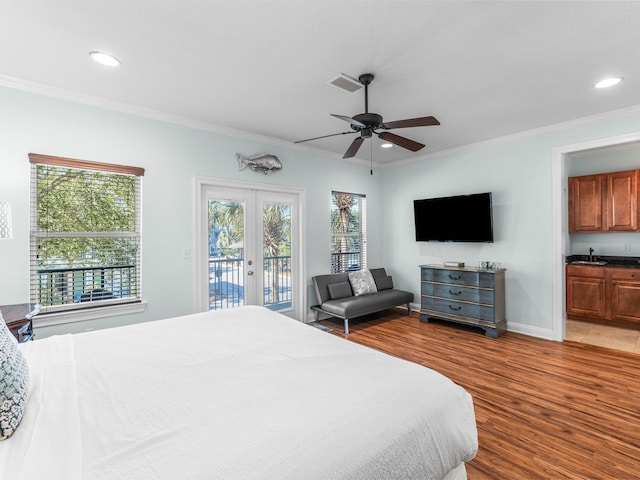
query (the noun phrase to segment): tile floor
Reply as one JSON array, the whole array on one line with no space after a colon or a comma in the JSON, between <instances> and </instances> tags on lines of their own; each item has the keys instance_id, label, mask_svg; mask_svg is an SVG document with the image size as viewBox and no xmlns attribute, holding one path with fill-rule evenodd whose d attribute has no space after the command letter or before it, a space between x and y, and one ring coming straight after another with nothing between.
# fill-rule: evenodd
<instances>
[{"instance_id":1,"label":"tile floor","mask_svg":"<svg viewBox=\"0 0 640 480\"><path fill-rule=\"evenodd\" d=\"M568 340L600 346L640 354L640 329L630 329L599 324L572 320L567 320L566 335L566 340Z\"/></svg>"}]
</instances>

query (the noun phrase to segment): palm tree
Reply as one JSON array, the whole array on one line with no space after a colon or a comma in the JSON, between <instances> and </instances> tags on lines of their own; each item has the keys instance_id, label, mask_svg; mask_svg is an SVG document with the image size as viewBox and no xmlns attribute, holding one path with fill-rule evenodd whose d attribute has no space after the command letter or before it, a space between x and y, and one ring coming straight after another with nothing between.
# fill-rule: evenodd
<instances>
[{"instance_id":1,"label":"palm tree","mask_svg":"<svg viewBox=\"0 0 640 480\"><path fill-rule=\"evenodd\" d=\"M336 208L332 213L332 232L340 234L337 239L339 243L336 245L334 242L334 250L338 253L343 253L349 250L347 233L350 231L350 225L352 222L352 209L356 198L350 194L345 194L339 193L334 195L334 200ZM343 255L337 255L336 264L333 268L335 272L340 272L345 271L344 259Z\"/></svg>"},{"instance_id":2,"label":"palm tree","mask_svg":"<svg viewBox=\"0 0 640 480\"><path fill-rule=\"evenodd\" d=\"M239 244L244 240L244 203L235 201L222 201L214 200L209 202L209 229L218 231L220 235L219 240L220 248L229 248L230 245Z\"/></svg>"},{"instance_id":3,"label":"palm tree","mask_svg":"<svg viewBox=\"0 0 640 480\"><path fill-rule=\"evenodd\" d=\"M263 210L264 250L264 257L278 257L282 246L290 245L291 218L289 205L273 204L265 204ZM273 304L279 303L279 284L280 276L284 273L277 267L281 264L276 260L272 263L271 274L271 289L270 298L268 303Z\"/></svg>"}]
</instances>

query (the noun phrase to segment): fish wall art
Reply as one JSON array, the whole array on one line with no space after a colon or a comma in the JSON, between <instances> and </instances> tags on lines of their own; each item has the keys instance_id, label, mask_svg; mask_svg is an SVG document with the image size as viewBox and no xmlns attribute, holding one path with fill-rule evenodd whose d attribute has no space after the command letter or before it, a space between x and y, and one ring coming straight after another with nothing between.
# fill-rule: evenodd
<instances>
[{"instance_id":1,"label":"fish wall art","mask_svg":"<svg viewBox=\"0 0 640 480\"><path fill-rule=\"evenodd\" d=\"M259 171L264 173L265 175L281 169L282 165L278 158L274 155L265 153L249 157L245 157L237 152L237 157L239 165L239 170L242 170L248 166L250 168L254 171Z\"/></svg>"}]
</instances>

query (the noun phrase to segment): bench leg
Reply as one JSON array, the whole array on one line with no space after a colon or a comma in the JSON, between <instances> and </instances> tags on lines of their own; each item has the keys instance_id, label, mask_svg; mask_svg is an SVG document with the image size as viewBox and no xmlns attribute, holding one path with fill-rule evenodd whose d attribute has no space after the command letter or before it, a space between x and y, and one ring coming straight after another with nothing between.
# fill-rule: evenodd
<instances>
[{"instance_id":1,"label":"bench leg","mask_svg":"<svg viewBox=\"0 0 640 480\"><path fill-rule=\"evenodd\" d=\"M348 335L349 333L349 327L348 320L346 317L344 320L344 331L345 335Z\"/></svg>"},{"instance_id":2,"label":"bench leg","mask_svg":"<svg viewBox=\"0 0 640 480\"><path fill-rule=\"evenodd\" d=\"M410 316L412 312L411 304L409 302L407 305L408 315Z\"/></svg>"}]
</instances>

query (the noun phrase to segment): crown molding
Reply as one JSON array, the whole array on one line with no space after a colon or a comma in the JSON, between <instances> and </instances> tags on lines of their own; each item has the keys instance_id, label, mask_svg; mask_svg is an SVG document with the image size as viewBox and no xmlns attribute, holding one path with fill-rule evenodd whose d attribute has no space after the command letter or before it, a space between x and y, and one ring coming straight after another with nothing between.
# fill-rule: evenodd
<instances>
[{"instance_id":1,"label":"crown molding","mask_svg":"<svg viewBox=\"0 0 640 480\"><path fill-rule=\"evenodd\" d=\"M584 117L537 128L473 143L449 149L445 149L408 159L392 162L381 166L382 169L386 169L433 159L440 156L466 152L483 147L490 147L518 140L545 133L561 131L598 121L602 121L611 120L631 115L640 115L640 105L632 106Z\"/></svg>"}]
</instances>

